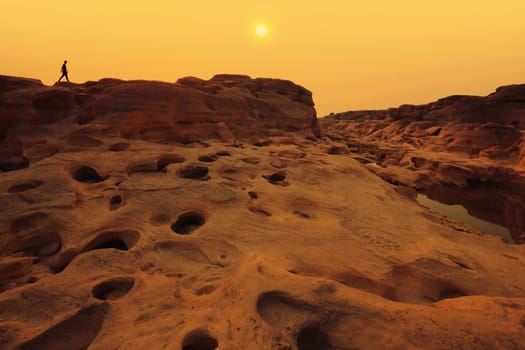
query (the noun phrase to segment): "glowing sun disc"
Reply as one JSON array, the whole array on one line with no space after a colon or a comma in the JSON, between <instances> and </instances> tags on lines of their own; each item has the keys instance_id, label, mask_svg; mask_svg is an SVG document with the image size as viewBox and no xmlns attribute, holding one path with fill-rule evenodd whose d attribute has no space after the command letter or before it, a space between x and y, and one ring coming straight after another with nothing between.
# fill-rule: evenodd
<instances>
[{"instance_id":1,"label":"glowing sun disc","mask_svg":"<svg viewBox=\"0 0 525 350\"><path fill-rule=\"evenodd\" d=\"M268 34L268 30L266 26L262 24L260 24L256 26L255 31L256 35L261 38L263 38Z\"/></svg>"}]
</instances>

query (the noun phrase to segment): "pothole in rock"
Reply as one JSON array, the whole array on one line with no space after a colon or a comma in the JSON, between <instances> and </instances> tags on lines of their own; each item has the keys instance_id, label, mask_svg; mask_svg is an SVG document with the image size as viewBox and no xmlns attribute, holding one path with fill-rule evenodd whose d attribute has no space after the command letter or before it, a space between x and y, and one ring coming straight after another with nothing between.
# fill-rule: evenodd
<instances>
[{"instance_id":1,"label":"pothole in rock","mask_svg":"<svg viewBox=\"0 0 525 350\"><path fill-rule=\"evenodd\" d=\"M178 171L178 174L180 178L184 178L196 180L207 180L210 178L208 175L209 170L208 167L202 166L188 166Z\"/></svg>"},{"instance_id":2,"label":"pothole in rock","mask_svg":"<svg viewBox=\"0 0 525 350\"><path fill-rule=\"evenodd\" d=\"M154 160L148 159L143 159L139 160L136 160L129 163L125 172L129 175L136 173L154 173L159 171L158 169L158 165L156 164Z\"/></svg>"},{"instance_id":3,"label":"pothole in rock","mask_svg":"<svg viewBox=\"0 0 525 350\"><path fill-rule=\"evenodd\" d=\"M93 250L102 249L113 249L124 250L128 250L128 248L125 242L119 239L115 239L101 243L93 248Z\"/></svg>"},{"instance_id":4,"label":"pothole in rock","mask_svg":"<svg viewBox=\"0 0 525 350\"><path fill-rule=\"evenodd\" d=\"M186 158L182 156L177 154L162 154L164 155L160 155L157 161L157 167L158 171L162 171L166 173L168 165L172 164L176 164L185 162Z\"/></svg>"},{"instance_id":5,"label":"pothole in rock","mask_svg":"<svg viewBox=\"0 0 525 350\"><path fill-rule=\"evenodd\" d=\"M309 326L302 329L299 334L297 338L297 350L328 350L333 349L328 336L317 327Z\"/></svg>"},{"instance_id":6,"label":"pothole in rock","mask_svg":"<svg viewBox=\"0 0 525 350\"><path fill-rule=\"evenodd\" d=\"M231 156L231 153L227 151L223 150L217 152L216 151L215 156L220 157L222 157L227 156L225 157Z\"/></svg>"},{"instance_id":7,"label":"pothole in rock","mask_svg":"<svg viewBox=\"0 0 525 350\"><path fill-rule=\"evenodd\" d=\"M101 182L105 180L105 178L99 175L99 174L94 168L87 166L83 166L78 168L74 171L72 175L75 180L79 182L86 183L96 183Z\"/></svg>"},{"instance_id":8,"label":"pothole in rock","mask_svg":"<svg viewBox=\"0 0 525 350\"><path fill-rule=\"evenodd\" d=\"M109 203L109 207L111 211L118 209L121 205L122 205L123 201L122 197L119 195L114 195L116 196L112 196Z\"/></svg>"},{"instance_id":9,"label":"pothole in rock","mask_svg":"<svg viewBox=\"0 0 525 350\"><path fill-rule=\"evenodd\" d=\"M9 193L19 193L27 191L37 187L43 184L43 181L33 180L31 181L12 186L8 190Z\"/></svg>"},{"instance_id":10,"label":"pothole in rock","mask_svg":"<svg viewBox=\"0 0 525 350\"><path fill-rule=\"evenodd\" d=\"M98 299L103 300L115 300L127 295L134 285L134 279L129 277L128 278L122 277L124 278L117 278L102 282L93 287L92 292L93 296Z\"/></svg>"},{"instance_id":11,"label":"pothole in rock","mask_svg":"<svg viewBox=\"0 0 525 350\"><path fill-rule=\"evenodd\" d=\"M280 172L276 172L270 175L262 176L270 183L276 185L286 186L289 184L285 181L286 177L286 173L279 171Z\"/></svg>"},{"instance_id":12,"label":"pothole in rock","mask_svg":"<svg viewBox=\"0 0 525 350\"><path fill-rule=\"evenodd\" d=\"M189 212L179 216L176 222L171 225L171 229L176 233L181 234L191 234L200 227L204 225L205 219L202 215L196 212Z\"/></svg>"},{"instance_id":13,"label":"pothole in rock","mask_svg":"<svg viewBox=\"0 0 525 350\"><path fill-rule=\"evenodd\" d=\"M208 162L206 163L215 162L217 159L217 157L212 155L203 155L198 157L198 160L202 162Z\"/></svg>"},{"instance_id":14,"label":"pothole in rock","mask_svg":"<svg viewBox=\"0 0 525 350\"><path fill-rule=\"evenodd\" d=\"M197 330L191 332L185 336L182 342L182 350L213 350L217 348L218 344L217 340L210 336L206 331L202 330Z\"/></svg>"},{"instance_id":15,"label":"pothole in rock","mask_svg":"<svg viewBox=\"0 0 525 350\"><path fill-rule=\"evenodd\" d=\"M470 295L449 281L444 280L435 277L413 266L399 265L392 268L392 277L394 282L394 286L385 290L382 294L383 297L395 301L416 304L430 304L445 299L465 296Z\"/></svg>"},{"instance_id":16,"label":"pothole in rock","mask_svg":"<svg viewBox=\"0 0 525 350\"><path fill-rule=\"evenodd\" d=\"M216 286L214 285L207 285L200 288L193 293L196 295L207 295L212 293L216 290Z\"/></svg>"},{"instance_id":17,"label":"pothole in rock","mask_svg":"<svg viewBox=\"0 0 525 350\"><path fill-rule=\"evenodd\" d=\"M132 230L124 230L122 231L108 231L102 232L85 247L84 251L87 251L101 249L113 249L124 250L126 251L132 248L139 241L140 235L138 231Z\"/></svg>"}]
</instances>

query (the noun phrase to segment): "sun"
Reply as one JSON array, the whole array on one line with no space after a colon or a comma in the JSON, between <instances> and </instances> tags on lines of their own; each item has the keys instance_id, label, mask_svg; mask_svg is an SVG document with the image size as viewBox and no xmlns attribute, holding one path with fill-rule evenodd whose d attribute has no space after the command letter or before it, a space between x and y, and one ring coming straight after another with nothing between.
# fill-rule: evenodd
<instances>
[{"instance_id":1,"label":"sun","mask_svg":"<svg viewBox=\"0 0 525 350\"><path fill-rule=\"evenodd\" d=\"M267 36L268 32L268 28L263 24L258 24L255 28L255 33L259 38L263 38Z\"/></svg>"}]
</instances>

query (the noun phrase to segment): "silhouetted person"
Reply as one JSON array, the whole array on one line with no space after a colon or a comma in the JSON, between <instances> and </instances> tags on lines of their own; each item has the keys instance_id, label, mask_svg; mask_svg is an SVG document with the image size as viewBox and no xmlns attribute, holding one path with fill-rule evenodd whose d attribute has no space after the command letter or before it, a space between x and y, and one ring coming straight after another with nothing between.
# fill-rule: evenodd
<instances>
[{"instance_id":1,"label":"silhouetted person","mask_svg":"<svg viewBox=\"0 0 525 350\"><path fill-rule=\"evenodd\" d=\"M68 60L65 60L61 68L62 75L60 77L58 81L58 82L62 81L60 80L65 77L68 83L69 81L68 76L67 65L66 67L67 61Z\"/></svg>"}]
</instances>

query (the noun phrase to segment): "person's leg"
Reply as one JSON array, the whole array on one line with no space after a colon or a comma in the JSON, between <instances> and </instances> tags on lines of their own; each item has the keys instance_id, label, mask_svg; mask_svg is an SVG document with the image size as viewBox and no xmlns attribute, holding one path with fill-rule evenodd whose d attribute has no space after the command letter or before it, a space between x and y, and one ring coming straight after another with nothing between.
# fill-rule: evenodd
<instances>
[{"instance_id":1,"label":"person's leg","mask_svg":"<svg viewBox=\"0 0 525 350\"><path fill-rule=\"evenodd\" d=\"M68 83L69 81L68 74L66 73L65 72L65 77L67 81Z\"/></svg>"}]
</instances>

